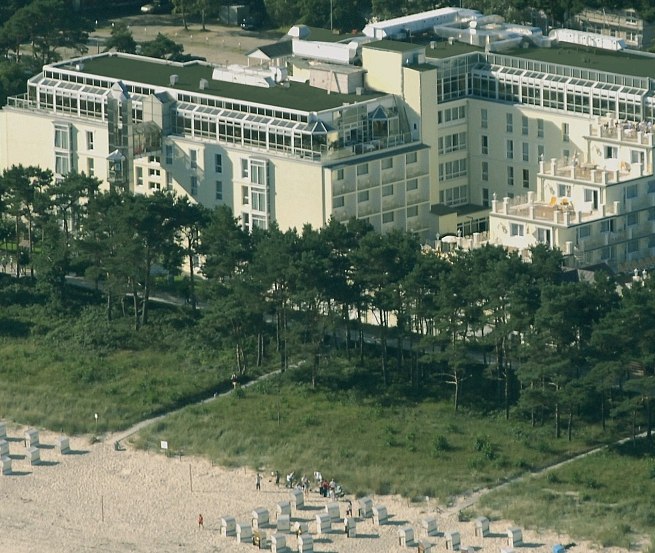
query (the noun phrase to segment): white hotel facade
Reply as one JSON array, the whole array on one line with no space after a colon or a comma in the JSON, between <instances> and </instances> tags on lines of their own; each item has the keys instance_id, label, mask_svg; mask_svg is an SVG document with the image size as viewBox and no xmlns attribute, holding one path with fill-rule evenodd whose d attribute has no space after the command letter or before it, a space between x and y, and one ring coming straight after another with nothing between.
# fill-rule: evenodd
<instances>
[{"instance_id":1,"label":"white hotel facade","mask_svg":"<svg viewBox=\"0 0 655 553\"><path fill-rule=\"evenodd\" d=\"M282 228L325 225L331 216L342 222L352 217L368 220L381 233L396 228L418 233L426 242L452 233L464 248L490 242L523 251L538 242L560 248L574 266L603 262L620 269L655 258L655 187L652 122L655 118L655 57L623 51L621 41L568 31L546 38L536 29L516 26L466 10L447 8L366 27L364 37L333 43L294 39L290 48L276 48L279 56L256 68L215 68L203 62L180 64L111 52L48 65L29 81L27 95L11 99L0 113L0 170L17 163L45 166L60 177L73 170L97 176L108 186L125 187L139 194L167 188L210 207L227 204L247 228L267 226L275 219ZM428 30L436 37L425 46L392 39L413 37ZM266 58L261 49L252 59Z\"/></svg>"}]
</instances>

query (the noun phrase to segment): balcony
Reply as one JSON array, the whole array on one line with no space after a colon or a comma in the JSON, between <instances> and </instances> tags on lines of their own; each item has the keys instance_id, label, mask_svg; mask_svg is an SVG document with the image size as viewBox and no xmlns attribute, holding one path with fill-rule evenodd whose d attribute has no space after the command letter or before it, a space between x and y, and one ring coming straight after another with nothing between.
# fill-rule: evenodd
<instances>
[{"instance_id":1,"label":"balcony","mask_svg":"<svg viewBox=\"0 0 655 553\"><path fill-rule=\"evenodd\" d=\"M492 199L492 214L503 214L521 218L527 221L549 223L561 226L567 226L595 221L618 214L620 209L619 201L610 205L602 206L598 209L586 211L578 210L567 200L557 203L549 202L549 203L534 201L534 192L529 192L528 195L519 196L512 199L506 197L501 201Z\"/></svg>"},{"instance_id":2,"label":"balcony","mask_svg":"<svg viewBox=\"0 0 655 553\"><path fill-rule=\"evenodd\" d=\"M539 171L539 175L580 182L584 182L592 184L607 184L620 182L632 178L636 178L642 175L633 175L625 164L622 169L614 171L599 167L594 164L585 163L579 164L576 162L571 163L566 160L551 159L550 162L540 161Z\"/></svg>"},{"instance_id":3,"label":"balcony","mask_svg":"<svg viewBox=\"0 0 655 553\"><path fill-rule=\"evenodd\" d=\"M635 123L629 122L608 121L601 125L594 124L590 125L590 131L589 136L593 138L600 138L625 143L635 144L652 147L654 143L653 138L653 129L652 124L648 124L644 122Z\"/></svg>"}]
</instances>

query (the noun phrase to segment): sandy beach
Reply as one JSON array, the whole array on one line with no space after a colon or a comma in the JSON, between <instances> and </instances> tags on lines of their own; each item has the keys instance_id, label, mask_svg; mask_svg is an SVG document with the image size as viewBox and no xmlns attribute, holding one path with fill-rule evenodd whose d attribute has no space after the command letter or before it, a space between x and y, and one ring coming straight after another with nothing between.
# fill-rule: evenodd
<instances>
[{"instance_id":1,"label":"sandy beach","mask_svg":"<svg viewBox=\"0 0 655 553\"><path fill-rule=\"evenodd\" d=\"M278 503L290 501L290 491L284 488L282 474L280 487L276 487L270 472L263 472L261 491L255 490L255 472L248 469L229 469L211 465L207 460L191 457L173 457L135 450L128 444L124 451L115 451L111 437L92 445L89 438L70 438L71 453L63 456L56 447L58 435L50 432L40 432L41 465L30 465L24 441L25 427L7 427L13 474L0 476L0 519L2 523L0 553L126 552L159 553L190 551L201 553L249 551L255 549L252 544L238 544L235 537L221 537L221 517L232 516L239 522L250 522L254 508L264 508L270 512L272 524L266 531L269 535L276 532L275 519ZM346 538L341 522L333 524L331 532L316 536L316 515L325 511L327 500L314 491L306 495L304 510L292 510L291 521L305 521L314 539L314 551L336 553L356 552L368 553L406 551L399 543L398 529L410 524L416 539L411 549L417 550L416 541L423 537L421 520L428 516L436 516L439 534L426 539L434 545L432 552L445 550L445 532L460 532L462 548L470 546L485 553L498 553L507 546L506 529L514 525L508 521L491 521L492 537L475 537L475 522L459 522L455 510L448 511L433 503L413 504L399 497L373 496L373 503L386 506L389 514L388 524L376 526L371 519L357 518L357 538ZM553 544L571 542L567 536L523 530L524 549L533 553L551 553ZM285 536L289 551L297 551L297 537L289 532L279 532ZM345 515L346 499L352 499L356 516L358 501L351 497L339 500L341 518ZM571 551L583 553L594 549L590 544L578 543ZM197 519L202 512L205 528L199 529Z\"/></svg>"}]
</instances>

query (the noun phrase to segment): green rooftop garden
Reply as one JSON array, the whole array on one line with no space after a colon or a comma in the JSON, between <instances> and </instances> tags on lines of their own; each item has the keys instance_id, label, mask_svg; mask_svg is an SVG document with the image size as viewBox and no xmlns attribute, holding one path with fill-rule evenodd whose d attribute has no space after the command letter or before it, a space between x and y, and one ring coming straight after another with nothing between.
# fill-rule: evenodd
<instances>
[{"instance_id":1,"label":"green rooftop garden","mask_svg":"<svg viewBox=\"0 0 655 553\"><path fill-rule=\"evenodd\" d=\"M414 44L400 41L390 40L385 39L365 44L364 48L370 48L383 50L400 52L413 51L419 48L423 48L421 44Z\"/></svg>"},{"instance_id":2,"label":"green rooftop garden","mask_svg":"<svg viewBox=\"0 0 655 553\"><path fill-rule=\"evenodd\" d=\"M345 102L353 103L371 99L383 95L378 93L371 93L359 95L330 93L303 83L292 82L288 88L279 86L266 88L212 80L212 66L204 63L192 63L183 65L147 58L137 59L113 55L95 58L86 61L83 69L84 73L121 80L170 88L169 80L171 75L178 75L176 89L197 93L202 93L220 97L304 111L317 111L339 107ZM200 89L200 79L207 79L208 85L204 90Z\"/></svg>"},{"instance_id":3,"label":"green rooftop garden","mask_svg":"<svg viewBox=\"0 0 655 553\"><path fill-rule=\"evenodd\" d=\"M559 64L612 73L642 77L649 77L655 79L655 55L638 55L586 47L570 45L551 48L534 48L515 50L507 53L507 55L551 63Z\"/></svg>"}]
</instances>

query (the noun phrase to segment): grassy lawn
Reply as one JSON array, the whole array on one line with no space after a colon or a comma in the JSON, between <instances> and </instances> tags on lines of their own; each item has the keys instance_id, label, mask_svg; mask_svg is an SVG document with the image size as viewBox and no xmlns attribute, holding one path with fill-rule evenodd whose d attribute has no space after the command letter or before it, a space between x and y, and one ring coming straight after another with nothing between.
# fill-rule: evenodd
<instances>
[{"instance_id":1,"label":"grassy lawn","mask_svg":"<svg viewBox=\"0 0 655 553\"><path fill-rule=\"evenodd\" d=\"M617 546L629 548L644 541L644 536L655 537L655 449L644 440L639 440L635 448L631 442L573 462L541 476L528 479L494 492L482 498L478 513L509 518L524 526L534 528L551 528L581 538L590 539L604 546Z\"/></svg>"}]
</instances>

